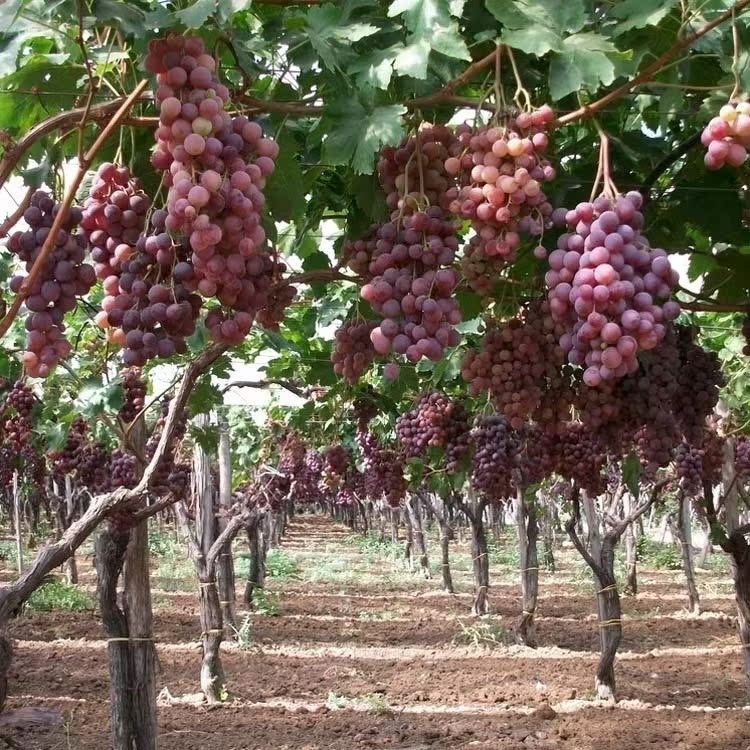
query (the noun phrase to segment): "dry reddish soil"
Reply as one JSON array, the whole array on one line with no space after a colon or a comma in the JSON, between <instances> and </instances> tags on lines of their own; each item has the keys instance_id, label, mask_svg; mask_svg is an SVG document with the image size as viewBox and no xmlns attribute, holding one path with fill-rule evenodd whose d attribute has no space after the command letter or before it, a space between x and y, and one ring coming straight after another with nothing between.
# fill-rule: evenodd
<instances>
[{"instance_id":1,"label":"dry reddish soil","mask_svg":"<svg viewBox=\"0 0 750 750\"><path fill-rule=\"evenodd\" d=\"M160 750L354 750L358 748L427 748L627 750L651 746L660 750L749 750L750 714L744 708L744 682L727 575L705 572L698 574L706 613L698 618L686 616L684 588L679 572L642 570L640 595L624 599L625 632L617 667L619 705L614 708L595 704L591 699L598 644L593 589L568 553L559 574L541 574L537 651L512 645L487 649L455 644L461 627L476 624L469 615L471 583L463 547L456 550L458 595L441 594L439 582L397 572L395 562L364 558L347 539L349 531L319 516L296 519L283 546L301 564L301 579L268 581L268 587L278 598L279 616L253 616L251 650L228 646L222 654L232 700L216 709L180 701L197 692L199 662L197 598L190 579L156 592L155 627L160 670L159 744ZM11 624L17 652L11 672L9 710L38 705L57 711L63 719L60 726L0 730L24 750L106 750L109 746L107 661L101 626L94 612L27 613ZM509 630L519 610L518 587L511 569L493 569L492 619ZM322 565L342 560L344 576L309 575ZM81 560L82 586L94 589L90 561Z\"/></svg>"}]
</instances>

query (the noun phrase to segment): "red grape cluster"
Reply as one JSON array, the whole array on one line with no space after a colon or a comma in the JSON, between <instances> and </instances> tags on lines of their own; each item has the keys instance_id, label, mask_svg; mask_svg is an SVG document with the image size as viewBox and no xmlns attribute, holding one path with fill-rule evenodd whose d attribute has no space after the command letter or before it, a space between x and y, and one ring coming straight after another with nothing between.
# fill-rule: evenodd
<instances>
[{"instance_id":1,"label":"red grape cluster","mask_svg":"<svg viewBox=\"0 0 750 750\"><path fill-rule=\"evenodd\" d=\"M555 338L560 329L551 316L546 303L534 303L529 305L518 315L498 327L490 327L486 332L479 348L468 351L462 363L462 376L470 385L470 394L475 395L489 391L498 410L511 421L512 426L517 429L521 427L525 419L541 405L543 395L547 389L563 385L561 369L564 355Z\"/></svg>"},{"instance_id":2,"label":"red grape cluster","mask_svg":"<svg viewBox=\"0 0 750 750\"><path fill-rule=\"evenodd\" d=\"M735 471L740 482L747 483L750 478L750 439L743 435L737 438L735 442L735 456L734 463Z\"/></svg>"},{"instance_id":3,"label":"red grape cluster","mask_svg":"<svg viewBox=\"0 0 750 750\"><path fill-rule=\"evenodd\" d=\"M456 192L454 186L454 175L448 175L445 168L446 161L460 153L461 146L452 130L445 126L424 123L415 134L408 136L396 147L386 146L382 149L378 165L379 182L386 194L386 203L392 211L392 220L397 220L403 216L422 210L428 206L447 207L448 195Z\"/></svg>"},{"instance_id":4,"label":"red grape cluster","mask_svg":"<svg viewBox=\"0 0 750 750\"><path fill-rule=\"evenodd\" d=\"M545 276L552 315L569 328L560 341L572 364L585 365L584 382L596 388L603 381L620 378L638 368L637 352L654 349L664 337L667 323L679 314L679 303L668 300L679 279L664 250L651 248L640 230L644 219L640 211L642 196L636 191L613 200L602 194L592 203L582 203L566 214L566 221L571 231L560 236L557 249L548 256L550 269Z\"/></svg>"},{"instance_id":5,"label":"red grape cluster","mask_svg":"<svg viewBox=\"0 0 750 750\"><path fill-rule=\"evenodd\" d=\"M323 453L323 457L324 465L322 471L322 477L323 485L331 490L335 490L339 488L343 482L352 460L351 452L344 446L340 444L336 444L327 448Z\"/></svg>"},{"instance_id":6,"label":"red grape cluster","mask_svg":"<svg viewBox=\"0 0 750 750\"><path fill-rule=\"evenodd\" d=\"M324 464L323 458L319 452L313 449L307 449L305 453L301 468L293 487L295 502L313 503L322 500L323 495L321 491L322 475Z\"/></svg>"},{"instance_id":7,"label":"red grape cluster","mask_svg":"<svg viewBox=\"0 0 750 750\"><path fill-rule=\"evenodd\" d=\"M674 458L675 472L679 480L680 486L687 495L692 497L697 496L701 490L703 478L703 451L683 441L676 449Z\"/></svg>"},{"instance_id":8,"label":"red grape cluster","mask_svg":"<svg viewBox=\"0 0 750 750\"><path fill-rule=\"evenodd\" d=\"M413 410L402 415L397 419L396 428L397 435L408 456L424 456L430 448L443 449L446 468L450 471L455 471L468 451L470 427L468 414L462 402L438 392L432 392L421 397Z\"/></svg>"},{"instance_id":9,"label":"red grape cluster","mask_svg":"<svg viewBox=\"0 0 750 750\"><path fill-rule=\"evenodd\" d=\"M64 314L75 309L78 298L86 295L97 279L94 268L84 262L87 246L85 233L75 229L82 219L81 209L75 206L70 208L68 216L58 233L55 245L25 299L26 315L25 326L27 331L26 348L22 358L26 372L33 377L47 377L56 364L70 353L72 347L65 337ZM29 228L25 231L17 231L9 237L8 248L24 262L27 274L39 255L60 207L47 192L40 190L34 193L23 217ZM17 294L27 276L19 273L10 280L10 290Z\"/></svg>"},{"instance_id":10,"label":"red grape cluster","mask_svg":"<svg viewBox=\"0 0 750 750\"><path fill-rule=\"evenodd\" d=\"M136 252L136 246L146 226L147 214L151 205L150 199L139 187L127 168L106 162L102 164L96 172L88 197L84 203L81 226L87 233L97 277L103 280L121 273L121 264L129 260ZM161 258L166 265L172 262L171 254L166 250L156 251L170 256Z\"/></svg>"},{"instance_id":11,"label":"red grape cluster","mask_svg":"<svg viewBox=\"0 0 750 750\"><path fill-rule=\"evenodd\" d=\"M112 452L109 467L110 480L109 484L111 488L131 488L136 486L139 480L138 462L135 456L122 449L117 448Z\"/></svg>"},{"instance_id":12,"label":"red grape cluster","mask_svg":"<svg viewBox=\"0 0 750 750\"><path fill-rule=\"evenodd\" d=\"M553 210L542 188L543 184L554 179L557 173L545 156L549 141L546 130L553 117L552 109L546 105L537 111L508 116L505 121L475 132L467 125L459 127L457 137L462 151L446 160L445 169L448 174L458 177L462 185L449 193L449 211L471 220L479 239L468 245L464 266L469 282L481 293L488 293L493 277L507 262L514 260L521 241L521 233L540 235Z\"/></svg>"},{"instance_id":13,"label":"red grape cluster","mask_svg":"<svg viewBox=\"0 0 750 750\"><path fill-rule=\"evenodd\" d=\"M109 470L111 458L110 452L103 443L93 443L89 442L82 448L77 467L77 476L81 485L93 493L100 493L109 489L111 479Z\"/></svg>"},{"instance_id":14,"label":"red grape cluster","mask_svg":"<svg viewBox=\"0 0 750 750\"><path fill-rule=\"evenodd\" d=\"M375 356L375 351L370 336L377 324L373 321L364 321L362 322L345 322L335 333L335 338L331 356L334 372L344 378L348 383L353 384L357 382L362 374L371 364Z\"/></svg>"},{"instance_id":15,"label":"red grape cluster","mask_svg":"<svg viewBox=\"0 0 750 750\"><path fill-rule=\"evenodd\" d=\"M563 426L558 433L555 445L555 451L557 459L556 471L561 477L577 484L582 488L593 493L598 493L603 490L605 479L603 475L603 470L607 454L607 450L599 435L588 427L579 423L572 422Z\"/></svg>"},{"instance_id":16,"label":"red grape cluster","mask_svg":"<svg viewBox=\"0 0 750 750\"><path fill-rule=\"evenodd\" d=\"M680 443L682 435L676 420L671 412L665 410L661 410L653 414L651 418L636 429L633 436L636 454L640 461L647 477L652 478L656 473L657 469L665 467L671 462L676 448Z\"/></svg>"},{"instance_id":17,"label":"red grape cluster","mask_svg":"<svg viewBox=\"0 0 750 750\"><path fill-rule=\"evenodd\" d=\"M281 473L291 480L295 480L300 474L303 468L306 454L306 447L299 437L292 433L289 433L284 440L280 449L278 468Z\"/></svg>"},{"instance_id":18,"label":"red grape cluster","mask_svg":"<svg viewBox=\"0 0 750 750\"><path fill-rule=\"evenodd\" d=\"M489 415L477 419L471 431L471 441L473 449L471 484L476 491L489 500L501 500L511 496L513 489L513 472L519 465L519 452L521 447L519 437L506 417L501 415Z\"/></svg>"},{"instance_id":19,"label":"red grape cluster","mask_svg":"<svg viewBox=\"0 0 750 750\"><path fill-rule=\"evenodd\" d=\"M159 495L171 492L176 495L183 494L188 484L190 469L190 465L186 463L176 463L177 450L186 430L187 420L184 414L176 421L174 437L158 464L150 482L151 488ZM161 413L152 428L145 450L146 457L149 461L156 452L169 411L170 397L164 397L161 403ZM138 394L141 401L145 399L145 384L142 384L142 395ZM133 388L139 393L139 382L134 380ZM132 411L134 415L141 411L133 406Z\"/></svg>"},{"instance_id":20,"label":"red grape cluster","mask_svg":"<svg viewBox=\"0 0 750 750\"><path fill-rule=\"evenodd\" d=\"M168 186L166 229L170 234L188 240L191 252L183 281L189 289L209 298L215 297L223 307L207 317L207 325L214 339L231 343L240 343L249 331L255 315L270 304L274 309L289 302L289 290L271 300L269 292L278 270L276 260L264 249L266 237L260 221L260 213L265 203L263 190L267 178L274 170L278 147L274 141L263 138L262 127L242 116L231 117L226 108L229 102L229 90L218 81L215 61L199 38L173 35L150 43L146 67L157 75L156 99L160 106L160 124L156 132L157 146L153 159L155 168L165 171ZM269 318L278 318L275 311Z\"/></svg>"},{"instance_id":21,"label":"red grape cluster","mask_svg":"<svg viewBox=\"0 0 750 750\"><path fill-rule=\"evenodd\" d=\"M674 400L673 410L687 438L694 441L704 430L706 418L710 416L718 402L721 388L725 383L717 354L702 347L694 341L694 330L687 327L679 327L677 333L677 345L680 361L676 371L678 387Z\"/></svg>"},{"instance_id":22,"label":"red grape cluster","mask_svg":"<svg viewBox=\"0 0 750 750\"><path fill-rule=\"evenodd\" d=\"M750 102L740 102L736 104L729 103L721 107L718 116L711 119L708 125L701 134L701 141L707 150L704 159L705 166L710 170L718 170L727 163L734 167L739 167L744 163L747 157L747 151L750 146Z\"/></svg>"},{"instance_id":23,"label":"red grape cluster","mask_svg":"<svg viewBox=\"0 0 750 750\"><path fill-rule=\"evenodd\" d=\"M48 452L48 456L52 469L53 476L59 481L64 481L65 476L73 474L77 469L83 455L84 450L88 443L88 423L83 418L76 418L70 425L63 449Z\"/></svg>"},{"instance_id":24,"label":"red grape cluster","mask_svg":"<svg viewBox=\"0 0 750 750\"><path fill-rule=\"evenodd\" d=\"M123 370L121 374L123 393L123 402L118 412L118 416L125 424L129 424L140 414L144 407L147 393L147 386L141 375L139 368L131 367Z\"/></svg>"},{"instance_id":25,"label":"red grape cluster","mask_svg":"<svg viewBox=\"0 0 750 750\"><path fill-rule=\"evenodd\" d=\"M443 218L442 210L434 207L405 217L398 223L388 223L380 226L368 269L370 280L362 287L361 295L382 318L380 324L371 331L371 340L377 354L384 355L392 351L414 363L425 357L436 361L442 358L445 348L458 344L458 334L454 327L461 321L461 314L453 294L460 280L452 265L458 245L455 224Z\"/></svg>"}]
</instances>

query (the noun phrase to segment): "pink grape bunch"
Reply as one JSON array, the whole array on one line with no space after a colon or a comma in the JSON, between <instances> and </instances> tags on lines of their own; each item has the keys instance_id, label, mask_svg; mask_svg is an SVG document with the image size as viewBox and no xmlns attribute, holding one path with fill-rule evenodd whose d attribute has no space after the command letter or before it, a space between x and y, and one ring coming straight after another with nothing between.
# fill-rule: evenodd
<instances>
[{"instance_id":1,"label":"pink grape bunch","mask_svg":"<svg viewBox=\"0 0 750 750\"><path fill-rule=\"evenodd\" d=\"M593 203L583 202L566 214L566 222L570 230L559 237L556 250L549 254L549 269L545 278L552 315L567 326L567 330L560 340L571 364L585 366L584 381L588 386L597 387L603 382L623 377L638 368L637 352L656 348L664 337L667 323L677 317L680 309L677 302L669 299L678 282L678 276L664 250L651 247L640 231L643 223L642 196L637 191L613 199L601 194Z\"/></svg>"},{"instance_id":2,"label":"pink grape bunch","mask_svg":"<svg viewBox=\"0 0 750 750\"><path fill-rule=\"evenodd\" d=\"M464 404L460 401L438 392L432 392L421 396L414 409L400 416L396 422L396 433L408 456L424 456L430 448L438 448L444 451L445 466L450 471L455 470L469 449L470 422Z\"/></svg>"},{"instance_id":3,"label":"pink grape bunch","mask_svg":"<svg viewBox=\"0 0 750 750\"><path fill-rule=\"evenodd\" d=\"M447 208L448 198L455 183L455 175L448 175L445 167L446 161L460 152L461 146L452 129L442 125L423 123L416 133L409 135L397 146L385 146L381 151L377 167L380 184L386 194L386 202L392 213L391 217L394 221L404 216L432 206Z\"/></svg>"},{"instance_id":4,"label":"pink grape bunch","mask_svg":"<svg viewBox=\"0 0 750 750\"><path fill-rule=\"evenodd\" d=\"M504 416L497 414L477 418L471 430L471 443L473 450L470 482L475 491L490 501L502 500L510 497L513 491L513 471L519 467L519 453L521 446L518 433L513 429L509 420Z\"/></svg>"},{"instance_id":5,"label":"pink grape bunch","mask_svg":"<svg viewBox=\"0 0 750 750\"><path fill-rule=\"evenodd\" d=\"M249 331L256 315L269 306L265 321L278 320L280 308L291 302L293 291L274 293L271 287L283 268L265 247L266 237L260 220L265 201L263 192L268 176L273 173L279 145L264 137L260 125L242 116L233 117L228 113L229 91L218 81L216 60L206 52L202 39L171 35L150 43L146 68L157 75L156 100L160 107L160 123L156 132L157 146L152 159L154 167L165 172L165 181L169 187L165 228L171 237L188 242L189 250L185 265L174 271L188 291L217 300L222 308L209 314L205 323L214 339L234 344L241 342Z\"/></svg>"},{"instance_id":6,"label":"pink grape bunch","mask_svg":"<svg viewBox=\"0 0 750 750\"><path fill-rule=\"evenodd\" d=\"M76 308L78 299L86 295L97 280L94 268L85 261L87 243L85 234L77 228L82 219L81 207L73 206L58 233L54 247L33 284L24 302L27 313L25 320L26 338L22 360L26 373L32 377L46 378L58 362L68 356L72 348L65 335L64 315ZM22 215L29 229L14 232L8 239L8 249L24 263L26 274L17 274L10 279L11 292L18 293L28 274L41 251L60 206L49 193L39 189L32 195L29 206Z\"/></svg>"},{"instance_id":7,"label":"pink grape bunch","mask_svg":"<svg viewBox=\"0 0 750 750\"><path fill-rule=\"evenodd\" d=\"M322 456L324 464L321 474L323 486L331 490L337 490L342 484L352 460L351 451L341 444L336 444L329 447L324 451Z\"/></svg>"},{"instance_id":8,"label":"pink grape bunch","mask_svg":"<svg viewBox=\"0 0 750 750\"><path fill-rule=\"evenodd\" d=\"M445 171L459 180L459 186L449 192L449 211L470 220L480 239L469 245L465 268L472 268L472 263L489 264L499 271L505 263L513 261L520 246L522 234L540 235L553 210L542 188L543 184L555 179L556 171L544 154L550 142L546 130L553 119L552 109L546 105L533 112L510 115L503 121L475 132L467 125L459 126L456 135L462 150L445 161ZM486 273L470 275L469 280L486 278Z\"/></svg>"},{"instance_id":9,"label":"pink grape bunch","mask_svg":"<svg viewBox=\"0 0 750 750\"><path fill-rule=\"evenodd\" d=\"M563 353L556 339L560 329L550 313L549 307L546 302L529 304L516 316L503 323L489 327L478 348L469 350L463 359L461 373L473 396L488 392L497 408L511 423L515 429L519 429L527 417L541 405L543 394L560 376L560 369L564 361Z\"/></svg>"},{"instance_id":10,"label":"pink grape bunch","mask_svg":"<svg viewBox=\"0 0 750 750\"><path fill-rule=\"evenodd\" d=\"M577 422L570 422L561 426L556 437L555 448L556 460L555 473L567 480L574 482L582 488L594 494L603 491L605 481L603 470L607 456L607 449L600 435L587 426Z\"/></svg>"},{"instance_id":11,"label":"pink grape bunch","mask_svg":"<svg viewBox=\"0 0 750 750\"><path fill-rule=\"evenodd\" d=\"M734 451L734 461L735 471L740 482L747 483L750 478L750 440L746 435L741 435L735 440Z\"/></svg>"},{"instance_id":12,"label":"pink grape bunch","mask_svg":"<svg viewBox=\"0 0 750 750\"><path fill-rule=\"evenodd\" d=\"M686 442L682 442L677 448L675 452L674 461L675 472L678 478L681 489L692 497L697 496L701 492L703 476L703 451L693 446Z\"/></svg>"},{"instance_id":13,"label":"pink grape bunch","mask_svg":"<svg viewBox=\"0 0 750 750\"><path fill-rule=\"evenodd\" d=\"M741 166L747 158L747 152L750 147L750 102L727 103L720 108L718 116L712 118L708 125L701 134L701 142L707 150L704 159L705 166L711 171L720 170L726 163L735 168Z\"/></svg>"},{"instance_id":14,"label":"pink grape bunch","mask_svg":"<svg viewBox=\"0 0 750 750\"><path fill-rule=\"evenodd\" d=\"M122 371L121 376L123 392L123 402L118 412L119 418L126 424L130 424L141 412L145 405L147 390L147 386L141 375L140 369L134 367L130 367Z\"/></svg>"},{"instance_id":15,"label":"pink grape bunch","mask_svg":"<svg viewBox=\"0 0 750 750\"><path fill-rule=\"evenodd\" d=\"M146 226L148 212L151 206L151 200L140 188L127 167L119 166L106 162L99 166L90 189L89 196L84 202L81 226L88 234L91 258L98 278L104 280L119 273L123 262L128 261L136 252L136 246Z\"/></svg>"},{"instance_id":16,"label":"pink grape bunch","mask_svg":"<svg viewBox=\"0 0 750 750\"><path fill-rule=\"evenodd\" d=\"M373 321L350 322L344 323L335 331L334 342L331 357L334 372L345 379L350 384L356 383L375 358L375 350L369 335L377 324Z\"/></svg>"},{"instance_id":17,"label":"pink grape bunch","mask_svg":"<svg viewBox=\"0 0 750 750\"><path fill-rule=\"evenodd\" d=\"M442 211L436 207L403 218L400 223L388 223L381 226L368 269L371 279L361 288L361 295L382 319L370 334L376 353L383 356L391 352L405 356L409 362L415 363L424 357L436 361L441 360L446 348L457 345L459 337L455 327L462 319L454 293L459 281L458 275L452 267L458 243L455 224L443 218Z\"/></svg>"}]
</instances>

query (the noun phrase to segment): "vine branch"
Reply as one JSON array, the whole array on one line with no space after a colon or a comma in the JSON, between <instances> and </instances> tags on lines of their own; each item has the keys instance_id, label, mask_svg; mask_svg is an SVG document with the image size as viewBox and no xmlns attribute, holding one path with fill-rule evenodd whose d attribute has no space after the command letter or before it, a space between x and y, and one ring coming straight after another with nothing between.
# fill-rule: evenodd
<instances>
[{"instance_id":1,"label":"vine branch","mask_svg":"<svg viewBox=\"0 0 750 750\"><path fill-rule=\"evenodd\" d=\"M731 8L704 25L691 34L679 40L669 49L631 80L614 89L599 99L587 105L583 105L577 109L557 119L555 124L559 126L571 123L586 117L590 117L637 86L650 81L663 67L670 60L684 50L690 48L693 44L718 26L728 20L736 17L750 6L750 0L739 0Z\"/></svg>"},{"instance_id":2,"label":"vine branch","mask_svg":"<svg viewBox=\"0 0 750 750\"><path fill-rule=\"evenodd\" d=\"M55 246L59 231L66 220L78 190L89 167L99 150L112 133L147 86L149 81L143 79L120 106L100 134L94 143L79 160L78 168L69 185L65 196L39 254L22 284L5 316L0 321L0 339L6 334L16 317L24 301L29 294Z\"/></svg>"}]
</instances>

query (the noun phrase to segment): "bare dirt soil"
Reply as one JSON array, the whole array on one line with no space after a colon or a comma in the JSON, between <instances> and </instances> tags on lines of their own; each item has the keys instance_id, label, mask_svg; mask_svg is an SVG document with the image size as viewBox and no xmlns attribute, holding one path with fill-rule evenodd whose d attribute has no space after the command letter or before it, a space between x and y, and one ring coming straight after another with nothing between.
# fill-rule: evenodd
<instances>
[{"instance_id":1,"label":"bare dirt soil","mask_svg":"<svg viewBox=\"0 0 750 750\"><path fill-rule=\"evenodd\" d=\"M510 567L492 566L492 619L478 622L469 616L471 583L466 549L460 545L455 552L457 596L441 594L439 582L402 571L400 561L361 553L351 542L351 532L325 518L304 516L296 518L283 544L284 556L298 564L298 575L269 579L267 589L278 615L252 615L250 649L227 645L222 653L231 700L216 709L181 700L198 691L199 634L196 588L184 559L172 564L173 580L155 563L155 631L160 667L159 749L164 750L354 750L358 748L436 748L602 750L749 750L750 714L744 709L745 693L731 591L726 573L699 573L705 614L688 617L680 571L642 570L640 595L623 599L625 634L617 664L619 703L614 709L591 701L598 644L593 585L572 553L565 553L561 572L540 575L539 650L512 646L511 627L520 607L517 579ZM10 676L9 710L38 705L59 712L63 723L54 727L0 729L24 750L106 750L109 745L106 646L96 611L79 612L28 612L11 624L17 650ZM485 648L465 644L489 622L500 644ZM90 561L81 560L82 587L94 591Z\"/></svg>"}]
</instances>

